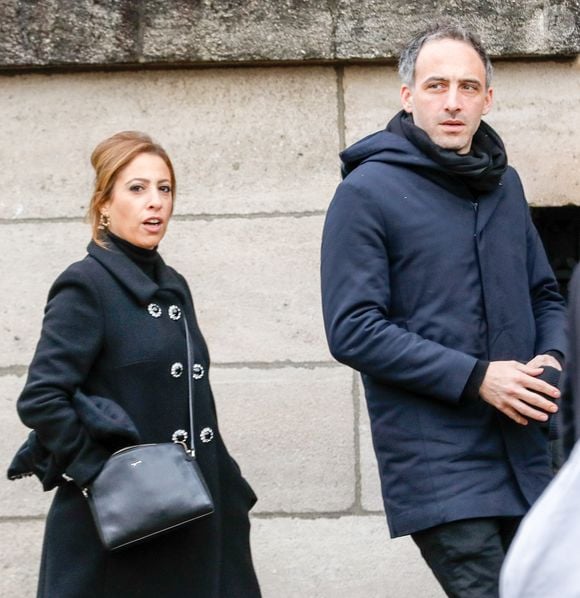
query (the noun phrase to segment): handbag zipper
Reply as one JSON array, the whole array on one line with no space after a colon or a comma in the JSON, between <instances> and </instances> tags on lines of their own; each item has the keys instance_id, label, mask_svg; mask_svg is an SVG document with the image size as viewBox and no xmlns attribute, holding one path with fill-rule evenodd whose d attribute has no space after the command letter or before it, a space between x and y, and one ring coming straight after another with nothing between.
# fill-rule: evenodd
<instances>
[{"instance_id":1,"label":"handbag zipper","mask_svg":"<svg viewBox=\"0 0 580 598\"><path fill-rule=\"evenodd\" d=\"M160 443L144 443L146 444L133 445L120 449L111 455L111 457L139 448L153 446L155 446ZM88 499L90 494L89 490L89 486L87 486L83 488L82 487L81 491L84 497ZM186 454L191 454L187 446L184 442L174 442L174 444L182 445Z\"/></svg>"},{"instance_id":2,"label":"handbag zipper","mask_svg":"<svg viewBox=\"0 0 580 598\"><path fill-rule=\"evenodd\" d=\"M147 443L143 444L133 445L120 449L112 454L111 457L114 456L118 455L130 450L137 448L149 446L154 446L159 443Z\"/></svg>"}]
</instances>

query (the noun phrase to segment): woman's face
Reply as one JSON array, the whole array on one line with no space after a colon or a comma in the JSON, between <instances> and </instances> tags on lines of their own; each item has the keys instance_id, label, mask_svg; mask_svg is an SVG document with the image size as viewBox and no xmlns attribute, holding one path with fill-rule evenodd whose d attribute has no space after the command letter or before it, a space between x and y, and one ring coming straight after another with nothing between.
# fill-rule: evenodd
<instances>
[{"instance_id":1,"label":"woman's face","mask_svg":"<svg viewBox=\"0 0 580 598\"><path fill-rule=\"evenodd\" d=\"M109 230L114 234L138 247L152 249L158 245L164 236L172 213L173 201L173 193L169 168L162 158L154 154L144 153L134 158L117 176L110 198L102 207L101 212L110 217Z\"/></svg>"}]
</instances>

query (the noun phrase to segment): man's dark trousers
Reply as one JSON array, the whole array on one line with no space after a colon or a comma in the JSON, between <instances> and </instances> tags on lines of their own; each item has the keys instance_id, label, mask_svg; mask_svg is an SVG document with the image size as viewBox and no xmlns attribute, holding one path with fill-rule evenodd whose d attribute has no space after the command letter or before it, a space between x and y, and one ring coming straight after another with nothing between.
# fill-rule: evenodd
<instances>
[{"instance_id":1,"label":"man's dark trousers","mask_svg":"<svg viewBox=\"0 0 580 598\"><path fill-rule=\"evenodd\" d=\"M505 555L521 521L520 517L494 517L462 520L447 523L412 534L413 539L447 595L453 598L497 598L499 594L498 588L500 571Z\"/></svg>"}]
</instances>

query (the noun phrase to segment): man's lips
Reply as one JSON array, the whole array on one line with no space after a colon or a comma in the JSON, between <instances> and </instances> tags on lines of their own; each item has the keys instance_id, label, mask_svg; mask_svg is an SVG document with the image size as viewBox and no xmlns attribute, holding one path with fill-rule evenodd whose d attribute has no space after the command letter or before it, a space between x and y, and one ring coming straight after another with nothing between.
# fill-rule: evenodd
<instances>
[{"instance_id":1,"label":"man's lips","mask_svg":"<svg viewBox=\"0 0 580 598\"><path fill-rule=\"evenodd\" d=\"M446 120L440 123L440 124L445 127L456 128L460 128L465 126L465 122L458 120Z\"/></svg>"}]
</instances>

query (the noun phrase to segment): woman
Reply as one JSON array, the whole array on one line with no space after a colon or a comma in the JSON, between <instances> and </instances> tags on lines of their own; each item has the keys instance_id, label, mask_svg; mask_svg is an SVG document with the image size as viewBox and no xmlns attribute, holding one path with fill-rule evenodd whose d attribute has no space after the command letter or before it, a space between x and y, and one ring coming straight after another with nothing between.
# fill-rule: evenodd
<instances>
[{"instance_id":1,"label":"woman","mask_svg":"<svg viewBox=\"0 0 580 598\"><path fill-rule=\"evenodd\" d=\"M176 179L167 153L142 132L121 132L99 144L90 158L97 175L89 210L93 233L86 257L60 274L50 291L40 338L18 406L19 415L65 473L47 517L38 596L52 598L106 598L183 596L205 598L253 598L261 596L250 555L248 513L257 498L226 449L218 430L213 398L209 382L209 354L197 323L186 279L164 263L157 251L172 215ZM73 399L78 393L111 399L126 412L143 443L170 442L175 431L188 430L188 375L194 384L195 443L197 459L214 500L215 513L157 537L117 552L104 551L81 489L98 474L113 448L94 439L74 408ZM193 347L192 372L187 372L185 321L189 327Z\"/></svg>"}]
</instances>

